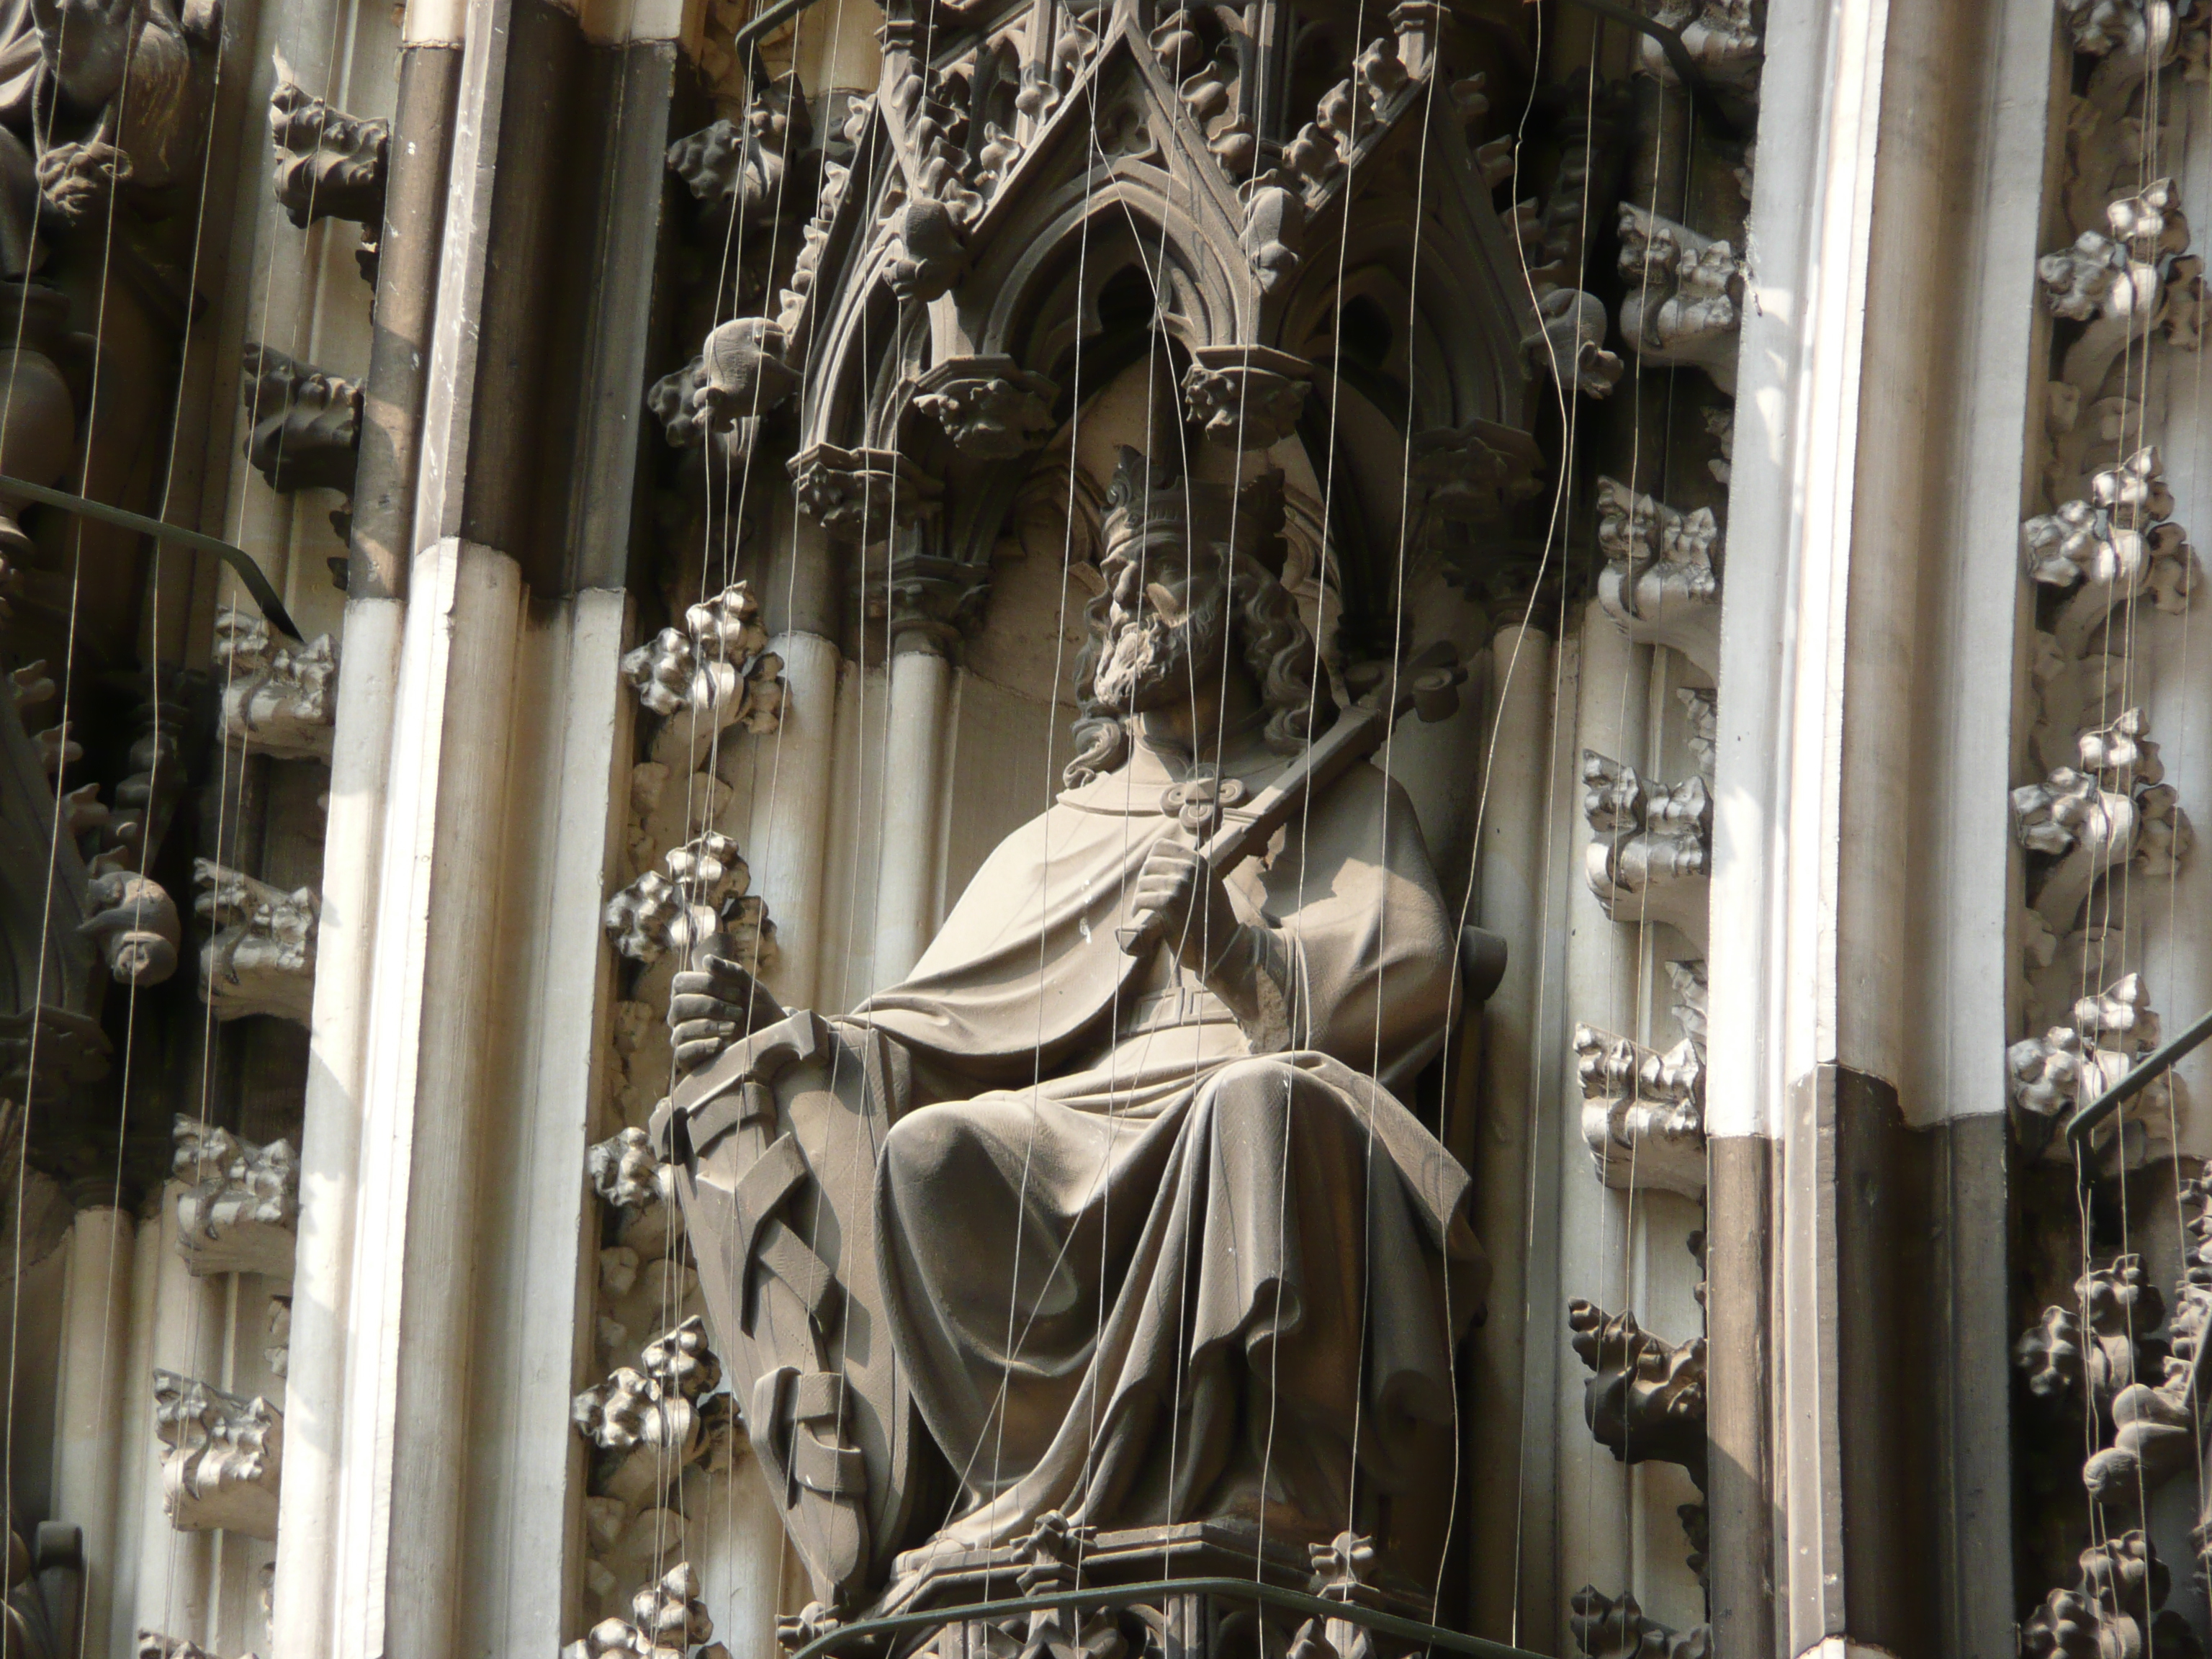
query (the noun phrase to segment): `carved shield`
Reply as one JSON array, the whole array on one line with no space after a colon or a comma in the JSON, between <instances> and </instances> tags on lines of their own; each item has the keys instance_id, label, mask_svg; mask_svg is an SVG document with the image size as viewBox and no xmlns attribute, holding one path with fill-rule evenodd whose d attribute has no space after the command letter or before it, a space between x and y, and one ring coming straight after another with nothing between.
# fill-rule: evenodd
<instances>
[{"instance_id":1,"label":"carved shield","mask_svg":"<svg viewBox=\"0 0 2212 1659\"><path fill-rule=\"evenodd\" d=\"M825 1605L849 1605L887 1571L916 1494L914 1464L923 1435L892 1349L878 1272L872 1188L878 1151L889 1126L880 1036L834 1029L811 1012L799 1012L750 1036L679 1084L655 1136L673 1164L709 1320L763 1468L783 1507L786 1527Z\"/></svg>"}]
</instances>

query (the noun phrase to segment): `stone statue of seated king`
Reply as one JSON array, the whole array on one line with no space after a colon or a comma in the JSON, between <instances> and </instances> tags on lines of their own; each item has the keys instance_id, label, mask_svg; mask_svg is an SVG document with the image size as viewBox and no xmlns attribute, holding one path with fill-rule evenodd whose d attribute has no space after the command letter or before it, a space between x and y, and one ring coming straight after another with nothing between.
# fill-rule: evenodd
<instances>
[{"instance_id":1,"label":"stone statue of seated king","mask_svg":"<svg viewBox=\"0 0 2212 1659\"><path fill-rule=\"evenodd\" d=\"M1108 496L1098 592L1079 672L1080 752L1054 802L991 854L909 976L840 1018L783 1012L734 963L710 955L675 980L670 1014L682 1080L654 1123L684 1202L706 1303L756 1450L825 1608L888 1607L943 1565L1012 1560L1039 1524L1150 1550L1153 1570L1179 1539L1235 1539L1293 1553L1347 1531L1371 1537L1382 1560L1432 1573L1455 1489L1455 1346L1481 1307L1487 1264L1465 1218L1468 1176L1399 1096L1442 1044L1455 1007L1455 932L1407 797L1366 760L1310 792L1262 850L1231 868L1211 868L1198 843L1295 765L1338 714L1311 636L1269 563L1280 526L1226 489L1176 482L1127 450Z\"/></svg>"}]
</instances>

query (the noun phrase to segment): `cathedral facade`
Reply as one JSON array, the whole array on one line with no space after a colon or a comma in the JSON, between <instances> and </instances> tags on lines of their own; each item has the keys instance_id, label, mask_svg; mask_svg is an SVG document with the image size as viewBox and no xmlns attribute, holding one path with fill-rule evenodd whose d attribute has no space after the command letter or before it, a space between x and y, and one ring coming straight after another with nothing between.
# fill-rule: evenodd
<instances>
[{"instance_id":1,"label":"cathedral facade","mask_svg":"<svg viewBox=\"0 0 2212 1659\"><path fill-rule=\"evenodd\" d=\"M2190 823L2212 780L2212 651L2187 525L2212 499L2201 222L2212 214L2212 16L2203 0L18 0L0 46L0 995L8 1659L1395 1659L1418 1652L1663 1659L2193 1654L2212 1640L2203 1337L2212 1292L2212 884Z\"/></svg>"}]
</instances>

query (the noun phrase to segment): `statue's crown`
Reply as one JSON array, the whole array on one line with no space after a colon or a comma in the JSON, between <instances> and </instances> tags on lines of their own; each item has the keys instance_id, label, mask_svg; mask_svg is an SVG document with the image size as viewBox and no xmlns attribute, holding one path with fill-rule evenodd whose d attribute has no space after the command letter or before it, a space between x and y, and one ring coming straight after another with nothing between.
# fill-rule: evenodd
<instances>
[{"instance_id":1,"label":"statue's crown","mask_svg":"<svg viewBox=\"0 0 2212 1659\"><path fill-rule=\"evenodd\" d=\"M1156 461L1125 445L1107 494L1102 526L1106 551L1145 545L1207 546L1230 543L1278 575L1283 566L1284 495L1282 473L1273 469L1239 488L1229 483L1192 483L1169 460Z\"/></svg>"}]
</instances>

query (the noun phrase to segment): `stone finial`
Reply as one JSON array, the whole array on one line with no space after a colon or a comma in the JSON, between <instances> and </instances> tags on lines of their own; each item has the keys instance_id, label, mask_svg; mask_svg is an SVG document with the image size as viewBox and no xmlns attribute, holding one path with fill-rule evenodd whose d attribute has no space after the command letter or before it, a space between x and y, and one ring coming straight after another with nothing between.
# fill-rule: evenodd
<instances>
[{"instance_id":1,"label":"stone finial","mask_svg":"<svg viewBox=\"0 0 2212 1659\"><path fill-rule=\"evenodd\" d=\"M222 1020L264 1013L306 1026L312 1014L320 899L311 887L287 892L203 858L194 862L195 882L199 890L194 911L214 928L201 954L201 997Z\"/></svg>"},{"instance_id":2,"label":"stone finial","mask_svg":"<svg viewBox=\"0 0 2212 1659\"><path fill-rule=\"evenodd\" d=\"M299 1161L287 1139L258 1145L179 1114L173 1121L173 1176L185 1186L177 1199L179 1250L196 1277L243 1271L288 1279L292 1274L299 1206Z\"/></svg>"},{"instance_id":3,"label":"stone finial","mask_svg":"<svg viewBox=\"0 0 2212 1659\"><path fill-rule=\"evenodd\" d=\"M168 1370L155 1371L155 1434L163 1445L162 1482L165 1510L178 1531L227 1529L267 1540L275 1540L283 1444L283 1413L262 1397L239 1397Z\"/></svg>"}]
</instances>

